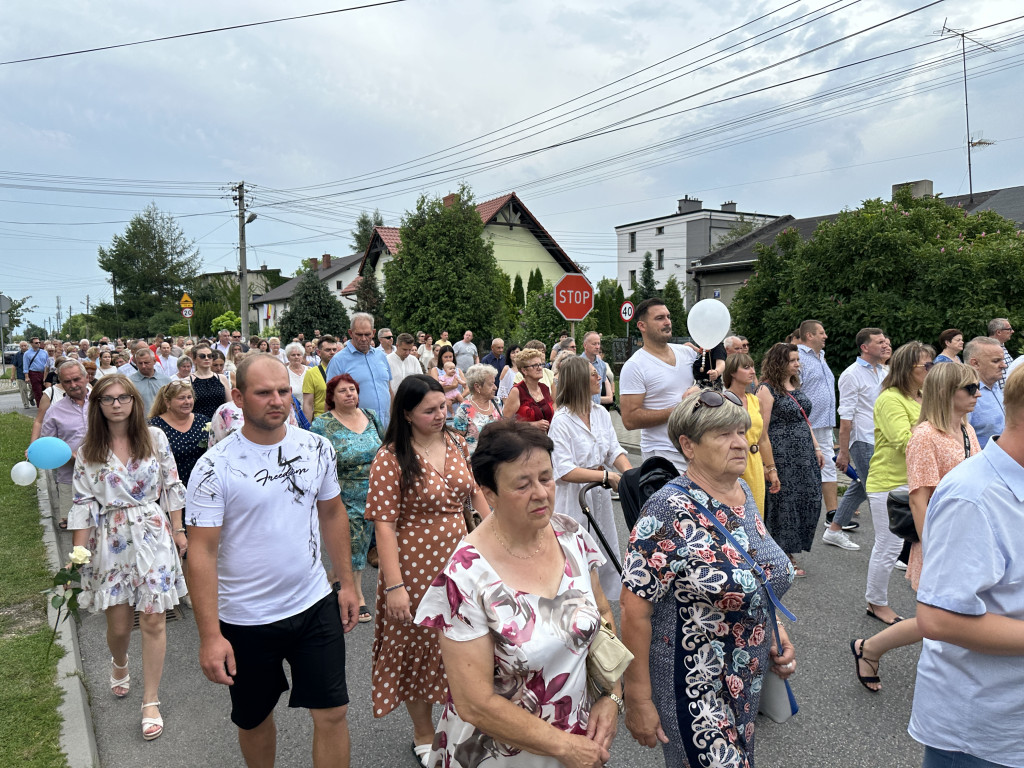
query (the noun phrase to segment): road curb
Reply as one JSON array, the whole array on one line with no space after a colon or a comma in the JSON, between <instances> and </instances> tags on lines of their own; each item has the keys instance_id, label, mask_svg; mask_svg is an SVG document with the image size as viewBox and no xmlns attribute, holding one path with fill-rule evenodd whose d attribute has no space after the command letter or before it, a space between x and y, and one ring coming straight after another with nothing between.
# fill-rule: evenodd
<instances>
[{"instance_id":1,"label":"road curb","mask_svg":"<svg viewBox=\"0 0 1024 768\"><path fill-rule=\"evenodd\" d=\"M70 768L98 768L100 764L89 700L89 694L84 684L85 676L82 657L79 646L78 626L72 618L59 624L55 640L65 651L64 656L58 661L56 682L63 692L63 699L57 710L62 719L60 745ZM43 530L43 539L52 573L63 566L58 538L50 508L50 503L46 482L38 482L37 486L41 523ZM52 628L58 617L56 610L47 602L47 625Z\"/></svg>"}]
</instances>

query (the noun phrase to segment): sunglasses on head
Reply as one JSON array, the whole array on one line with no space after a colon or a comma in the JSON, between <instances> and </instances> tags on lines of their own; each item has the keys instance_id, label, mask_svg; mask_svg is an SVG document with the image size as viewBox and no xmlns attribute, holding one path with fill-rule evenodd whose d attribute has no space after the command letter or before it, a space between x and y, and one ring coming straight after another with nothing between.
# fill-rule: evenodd
<instances>
[{"instance_id":1,"label":"sunglasses on head","mask_svg":"<svg viewBox=\"0 0 1024 768\"><path fill-rule=\"evenodd\" d=\"M979 383L971 383L961 387L969 396L973 396L977 395L980 387Z\"/></svg>"},{"instance_id":2,"label":"sunglasses on head","mask_svg":"<svg viewBox=\"0 0 1024 768\"><path fill-rule=\"evenodd\" d=\"M742 407L742 402L732 391L720 392L713 390L702 390L694 407L694 413L701 405L713 408L721 407L727 400L736 405Z\"/></svg>"}]
</instances>

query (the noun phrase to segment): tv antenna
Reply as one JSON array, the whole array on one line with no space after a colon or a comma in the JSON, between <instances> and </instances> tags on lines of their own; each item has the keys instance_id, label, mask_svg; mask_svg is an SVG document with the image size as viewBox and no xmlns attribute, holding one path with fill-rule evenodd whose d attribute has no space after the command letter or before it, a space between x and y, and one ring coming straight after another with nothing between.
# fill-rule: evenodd
<instances>
[{"instance_id":1,"label":"tv antenna","mask_svg":"<svg viewBox=\"0 0 1024 768\"><path fill-rule=\"evenodd\" d=\"M968 36L964 30L959 30L948 27L948 17L944 21L942 29L938 34L943 37L956 36L960 38L962 57L966 125L967 133L966 139L969 186L969 201L973 204L973 183L971 153L972 146L990 146L993 142L981 139L977 142L972 141L970 128L966 60L966 41L970 40L974 44L994 52L996 51L989 46Z\"/></svg>"}]
</instances>

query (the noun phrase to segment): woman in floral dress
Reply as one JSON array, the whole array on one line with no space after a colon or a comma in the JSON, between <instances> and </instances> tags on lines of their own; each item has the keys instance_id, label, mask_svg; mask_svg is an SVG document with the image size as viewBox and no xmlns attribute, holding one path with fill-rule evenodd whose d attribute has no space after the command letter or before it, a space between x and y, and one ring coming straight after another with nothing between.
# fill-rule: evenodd
<instances>
[{"instance_id":1,"label":"woman in floral dress","mask_svg":"<svg viewBox=\"0 0 1024 768\"><path fill-rule=\"evenodd\" d=\"M373 529L365 514L371 464L380 446L383 428L374 410L358 408L359 384L348 374L340 374L326 383L326 412L314 420L310 431L328 438L336 452L338 479L349 522L352 567L359 604L359 622L366 623L371 617L362 592L361 575L366 566L368 550ZM333 572L328 574L332 583L335 581Z\"/></svg>"},{"instance_id":2,"label":"woman in floral dress","mask_svg":"<svg viewBox=\"0 0 1024 768\"><path fill-rule=\"evenodd\" d=\"M81 605L106 614L108 643L112 656L111 691L121 699L129 694L128 656L134 612L140 612L143 668L143 738L156 739L164 730L157 697L165 655L165 611L176 605L187 592L181 570L180 555L188 548L183 525L184 490L166 437L160 429L146 425L141 396L125 375L104 376L91 391L87 437L77 454L73 479L74 501L69 518L69 529L74 529L73 544L87 547L92 553L91 563L83 568Z\"/></svg>"},{"instance_id":3,"label":"woman in floral dress","mask_svg":"<svg viewBox=\"0 0 1024 768\"><path fill-rule=\"evenodd\" d=\"M434 735L431 704L444 704L449 694L436 635L431 629L413 626L413 616L432 579L442 568L466 532L465 505L469 499L481 517L489 514L487 503L473 479L467 460L466 441L446 427L445 395L440 383L430 376L413 374L403 379L392 400L392 411L383 446L372 463L365 517L374 522L379 563L373 650L372 700L374 717L383 717L404 702L413 723L413 748L421 762L429 751Z\"/></svg>"},{"instance_id":4,"label":"woman in floral dress","mask_svg":"<svg viewBox=\"0 0 1024 768\"><path fill-rule=\"evenodd\" d=\"M495 385L496 371L491 365L477 364L472 366L466 371L465 378L467 383L468 397L456 410L452 427L466 438L470 457L476 447L480 432L489 424L502 418L501 404L495 397L496 386Z\"/></svg>"},{"instance_id":5,"label":"woman in floral dress","mask_svg":"<svg viewBox=\"0 0 1024 768\"><path fill-rule=\"evenodd\" d=\"M423 598L415 619L420 626L437 629L451 693L443 710L427 766L434 768L556 768L597 768L608 762L622 698L621 682L594 701L587 689L586 655L602 619L615 624L595 571L605 561L592 538L571 518L555 513L555 483L551 457L553 443L541 430L510 419L486 426L473 457L473 472L494 512L461 543Z\"/></svg>"},{"instance_id":6,"label":"woman in floral dress","mask_svg":"<svg viewBox=\"0 0 1024 768\"><path fill-rule=\"evenodd\" d=\"M749 453L745 434L751 422L744 408L716 392L705 391L687 396L673 411L668 422L669 437L689 462L686 474L669 482L647 501L630 537L624 567L621 597L623 640L636 657L625 673L626 726L641 745L663 748L667 768L754 768L754 722L766 673L786 678L795 670L795 652L781 625L782 654L776 648L767 592L744 558L707 517L712 513L763 572L779 597L790 585L794 573L784 553L767 532L748 486L741 479Z\"/></svg>"}]
</instances>

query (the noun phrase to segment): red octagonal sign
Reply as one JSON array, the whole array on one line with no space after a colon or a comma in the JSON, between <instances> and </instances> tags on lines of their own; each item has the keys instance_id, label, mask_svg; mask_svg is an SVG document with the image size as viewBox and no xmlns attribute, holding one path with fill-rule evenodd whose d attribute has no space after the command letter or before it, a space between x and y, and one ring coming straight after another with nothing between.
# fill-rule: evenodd
<instances>
[{"instance_id":1,"label":"red octagonal sign","mask_svg":"<svg viewBox=\"0 0 1024 768\"><path fill-rule=\"evenodd\" d=\"M583 274L566 274L557 283L554 290L554 306L564 319L571 322L582 321L594 307L594 294L592 286Z\"/></svg>"}]
</instances>

